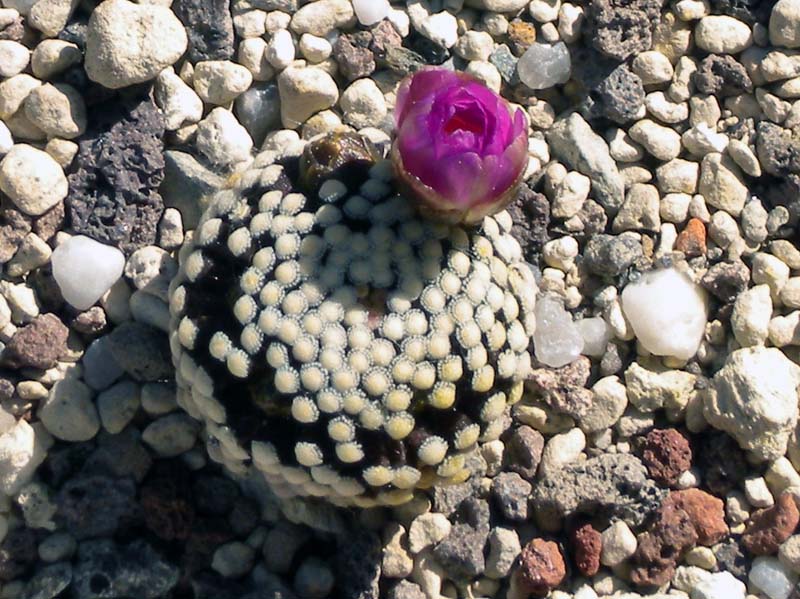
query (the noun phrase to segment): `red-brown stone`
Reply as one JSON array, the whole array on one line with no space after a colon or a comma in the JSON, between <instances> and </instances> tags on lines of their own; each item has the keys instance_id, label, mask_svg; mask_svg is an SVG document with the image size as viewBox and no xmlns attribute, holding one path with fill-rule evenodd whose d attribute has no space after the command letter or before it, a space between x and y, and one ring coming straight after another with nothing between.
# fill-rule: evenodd
<instances>
[{"instance_id":1,"label":"red-brown stone","mask_svg":"<svg viewBox=\"0 0 800 599\"><path fill-rule=\"evenodd\" d=\"M706 236L706 229L704 224L699 218L691 218L684 229L677 237L675 246L676 250L683 252L688 257L693 257L705 255L707 251Z\"/></svg>"},{"instance_id":2,"label":"red-brown stone","mask_svg":"<svg viewBox=\"0 0 800 599\"><path fill-rule=\"evenodd\" d=\"M689 443L685 436L675 429L656 429L651 431L646 436L642 456L642 460L648 470L650 477L659 483L668 486L675 486L681 474L691 467L692 453Z\"/></svg>"},{"instance_id":3,"label":"red-brown stone","mask_svg":"<svg viewBox=\"0 0 800 599\"><path fill-rule=\"evenodd\" d=\"M517 580L522 590L537 597L544 597L561 583L567 574L564 559L558 546L555 542L545 540L540 538L536 538L526 545L521 554L519 567L516 572Z\"/></svg>"},{"instance_id":4,"label":"red-brown stone","mask_svg":"<svg viewBox=\"0 0 800 599\"><path fill-rule=\"evenodd\" d=\"M697 541L698 537L694 522L689 514L674 503L667 500L662 505L658 512L656 519L648 531L639 536L638 547L632 559L631 581L638 586L659 586L670 581L675 571L675 567L685 553L691 549Z\"/></svg>"},{"instance_id":5,"label":"red-brown stone","mask_svg":"<svg viewBox=\"0 0 800 599\"><path fill-rule=\"evenodd\" d=\"M688 513L696 529L699 544L709 546L716 544L728 534L729 530L725 522L724 509L724 504L722 500L698 489L689 489L680 491L672 491L663 504L673 504Z\"/></svg>"},{"instance_id":6,"label":"red-brown stone","mask_svg":"<svg viewBox=\"0 0 800 599\"><path fill-rule=\"evenodd\" d=\"M571 536L574 555L574 559L576 567L581 574L588 577L594 576L599 571L600 565L600 558L602 547L602 535L589 524L587 523L575 529Z\"/></svg>"},{"instance_id":7,"label":"red-brown stone","mask_svg":"<svg viewBox=\"0 0 800 599\"><path fill-rule=\"evenodd\" d=\"M23 368L27 367L44 370L55 366L59 358L67 352L67 341L69 330L56 315L49 313L38 316L29 324L17 331L11 339L3 355L4 360L11 366L15 368Z\"/></svg>"},{"instance_id":8,"label":"red-brown stone","mask_svg":"<svg viewBox=\"0 0 800 599\"><path fill-rule=\"evenodd\" d=\"M791 493L783 493L772 507L757 511L752 516L742 537L743 546L753 555L768 555L776 553L780 545L792 535L796 528L800 519L800 512Z\"/></svg>"}]
</instances>

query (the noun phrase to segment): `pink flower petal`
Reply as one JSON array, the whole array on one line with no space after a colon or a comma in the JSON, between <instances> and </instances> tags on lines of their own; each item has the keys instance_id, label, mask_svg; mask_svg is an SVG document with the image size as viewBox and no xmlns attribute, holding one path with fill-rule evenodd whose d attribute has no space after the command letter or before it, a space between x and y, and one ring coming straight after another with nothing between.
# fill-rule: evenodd
<instances>
[{"instance_id":1,"label":"pink flower petal","mask_svg":"<svg viewBox=\"0 0 800 599\"><path fill-rule=\"evenodd\" d=\"M452 222L474 222L502 208L511 199L527 165L527 125L522 110L512 111L508 102L469 76L440 69L424 69L403 82L398 90L396 116L397 134L393 151L393 158L402 180L406 182L428 212Z\"/></svg>"}]
</instances>

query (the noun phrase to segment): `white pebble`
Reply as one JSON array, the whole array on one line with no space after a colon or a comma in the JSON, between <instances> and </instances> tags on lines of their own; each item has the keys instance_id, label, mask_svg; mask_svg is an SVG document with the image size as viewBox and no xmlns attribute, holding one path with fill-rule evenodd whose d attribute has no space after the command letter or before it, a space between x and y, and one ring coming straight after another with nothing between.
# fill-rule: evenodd
<instances>
[{"instance_id":1,"label":"white pebble","mask_svg":"<svg viewBox=\"0 0 800 599\"><path fill-rule=\"evenodd\" d=\"M750 583L759 589L770 599L788 599L797 581L797 575L792 572L777 559L772 557L758 557L753 561L753 566L749 574L749 579Z\"/></svg>"},{"instance_id":2,"label":"white pebble","mask_svg":"<svg viewBox=\"0 0 800 599\"><path fill-rule=\"evenodd\" d=\"M622 304L624 313L642 346L655 355L675 357L681 359L689 359L696 353L704 334L707 317L707 303L705 291L690 280L688 276L672 268L645 273L638 282L628 284L622 293Z\"/></svg>"},{"instance_id":3,"label":"white pebble","mask_svg":"<svg viewBox=\"0 0 800 599\"><path fill-rule=\"evenodd\" d=\"M66 197L68 192L68 182L61 166L47 153L26 144L15 144L0 162L0 191L6 194L15 206L26 214L34 216L42 215Z\"/></svg>"},{"instance_id":4,"label":"white pebble","mask_svg":"<svg viewBox=\"0 0 800 599\"><path fill-rule=\"evenodd\" d=\"M357 18L360 23L365 26L370 26L375 24L387 17L391 8L388 0L352 0L354 10Z\"/></svg>"},{"instance_id":5,"label":"white pebble","mask_svg":"<svg viewBox=\"0 0 800 599\"><path fill-rule=\"evenodd\" d=\"M238 121L231 111L221 107L217 107L204 119L198 125L196 142L198 149L213 163L228 166L248 159L254 142L247 131Z\"/></svg>"},{"instance_id":6,"label":"white pebble","mask_svg":"<svg viewBox=\"0 0 800 599\"><path fill-rule=\"evenodd\" d=\"M299 48L301 53L310 63L314 64L319 63L327 59L332 54L332 46L330 42L324 38L307 33L301 36L299 43Z\"/></svg>"},{"instance_id":7,"label":"white pebble","mask_svg":"<svg viewBox=\"0 0 800 599\"><path fill-rule=\"evenodd\" d=\"M295 57L296 52L293 38L290 32L286 28L275 32L268 44L265 56L268 62L276 69L280 71L284 69L291 64Z\"/></svg>"},{"instance_id":8,"label":"white pebble","mask_svg":"<svg viewBox=\"0 0 800 599\"><path fill-rule=\"evenodd\" d=\"M745 599L746 586L729 572L724 571L722 572L714 573L704 580L699 581L691 591L691 599Z\"/></svg>"},{"instance_id":9,"label":"white pebble","mask_svg":"<svg viewBox=\"0 0 800 599\"><path fill-rule=\"evenodd\" d=\"M47 454L47 447L43 441L42 437L48 437L41 429L34 429L26 420L22 419L16 422L13 416L0 407L0 493L7 495L12 495L16 493L31 479L37 468L45 458ZM2 523L0 523L0 533L4 534Z\"/></svg>"},{"instance_id":10,"label":"white pebble","mask_svg":"<svg viewBox=\"0 0 800 599\"><path fill-rule=\"evenodd\" d=\"M30 51L23 44L10 40L0 40L0 77L8 78L18 74L25 70L30 59Z\"/></svg>"},{"instance_id":11,"label":"white pebble","mask_svg":"<svg viewBox=\"0 0 800 599\"><path fill-rule=\"evenodd\" d=\"M125 265L124 255L117 249L84 236L74 236L56 248L51 257L53 275L65 300L78 310L85 310L92 306L121 276Z\"/></svg>"}]
</instances>

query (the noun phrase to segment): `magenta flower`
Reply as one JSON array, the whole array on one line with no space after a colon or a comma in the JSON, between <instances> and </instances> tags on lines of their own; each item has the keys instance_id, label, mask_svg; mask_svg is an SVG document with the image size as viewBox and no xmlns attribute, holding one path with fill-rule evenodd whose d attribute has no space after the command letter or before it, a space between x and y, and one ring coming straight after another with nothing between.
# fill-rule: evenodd
<instances>
[{"instance_id":1,"label":"magenta flower","mask_svg":"<svg viewBox=\"0 0 800 599\"><path fill-rule=\"evenodd\" d=\"M513 199L527 166L527 131L525 119L521 109L513 113L509 103L469 75L436 68L419 70L403 82L398 90L395 117L397 131L392 156L396 172L425 215L433 215L448 222L473 224L502 209Z\"/></svg>"}]
</instances>

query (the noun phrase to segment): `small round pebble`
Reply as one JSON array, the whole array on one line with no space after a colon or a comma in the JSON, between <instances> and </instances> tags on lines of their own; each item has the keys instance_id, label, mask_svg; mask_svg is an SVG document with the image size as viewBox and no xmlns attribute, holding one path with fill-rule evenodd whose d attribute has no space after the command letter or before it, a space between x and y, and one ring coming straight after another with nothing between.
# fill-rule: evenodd
<instances>
[{"instance_id":1,"label":"small round pebble","mask_svg":"<svg viewBox=\"0 0 800 599\"><path fill-rule=\"evenodd\" d=\"M0 191L6 194L16 207L25 214L35 216L42 215L66 197L68 192L68 183L62 167L47 153L26 144L18 144L13 146L0 163Z\"/></svg>"},{"instance_id":2,"label":"small round pebble","mask_svg":"<svg viewBox=\"0 0 800 599\"><path fill-rule=\"evenodd\" d=\"M58 439L73 442L86 441L94 437L100 429L100 420L92 400L93 396L92 390L80 381L74 378L65 378L54 385L47 400L37 414L49 432Z\"/></svg>"}]
</instances>

